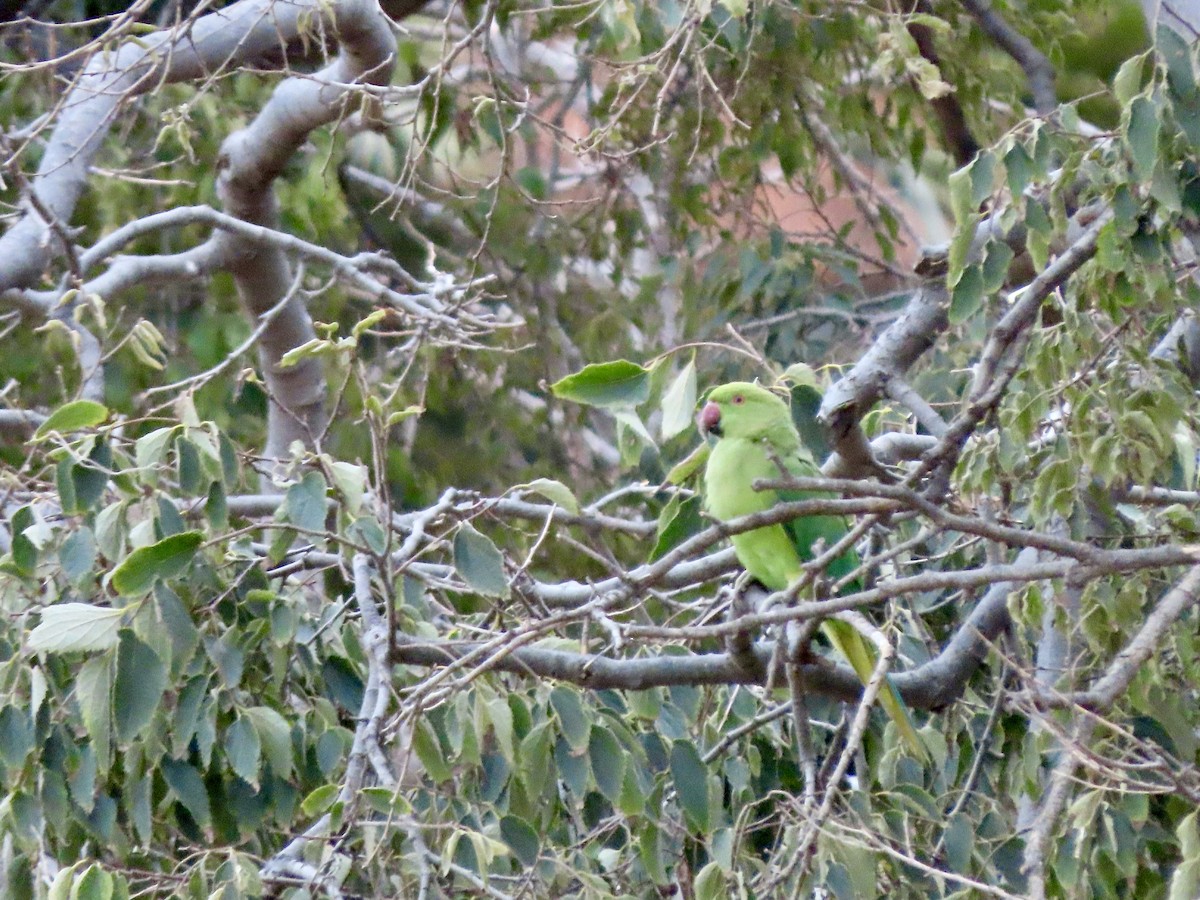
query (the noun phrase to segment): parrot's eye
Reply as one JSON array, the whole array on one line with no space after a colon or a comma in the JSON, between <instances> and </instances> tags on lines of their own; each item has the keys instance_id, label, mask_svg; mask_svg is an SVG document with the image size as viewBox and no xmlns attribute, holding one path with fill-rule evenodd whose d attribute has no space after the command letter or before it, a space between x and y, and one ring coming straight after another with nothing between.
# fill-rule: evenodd
<instances>
[{"instance_id":1,"label":"parrot's eye","mask_svg":"<svg viewBox=\"0 0 1200 900\"><path fill-rule=\"evenodd\" d=\"M746 399L741 395L736 395L732 398L732 402L736 405L742 405Z\"/></svg>"}]
</instances>

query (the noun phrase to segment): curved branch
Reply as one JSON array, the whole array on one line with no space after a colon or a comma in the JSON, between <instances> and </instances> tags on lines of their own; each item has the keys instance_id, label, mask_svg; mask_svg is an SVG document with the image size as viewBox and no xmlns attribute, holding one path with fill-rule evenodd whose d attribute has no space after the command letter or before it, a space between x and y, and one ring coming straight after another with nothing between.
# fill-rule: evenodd
<instances>
[{"instance_id":1,"label":"curved branch","mask_svg":"<svg viewBox=\"0 0 1200 900\"><path fill-rule=\"evenodd\" d=\"M136 42L128 41L112 52L96 53L79 75L60 107L61 111L35 175L29 181L45 211L63 224L70 221L87 182L91 164L123 102L166 84L209 77L225 69L269 53L300 36L304 22L327 8L320 0L243 0L226 8L209 13L181 28L140 36ZM21 219L0 238L0 258L6 262L0 270L0 292L34 285L55 253L62 249L57 242L44 239L50 224L27 201Z\"/></svg>"}]
</instances>

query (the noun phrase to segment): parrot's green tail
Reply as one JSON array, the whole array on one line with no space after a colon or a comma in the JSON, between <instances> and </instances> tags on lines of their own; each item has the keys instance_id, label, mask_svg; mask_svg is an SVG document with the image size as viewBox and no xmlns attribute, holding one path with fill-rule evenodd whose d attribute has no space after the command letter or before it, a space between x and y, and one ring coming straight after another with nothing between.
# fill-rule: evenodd
<instances>
[{"instance_id":1,"label":"parrot's green tail","mask_svg":"<svg viewBox=\"0 0 1200 900\"><path fill-rule=\"evenodd\" d=\"M837 651L849 662L864 685L868 682L874 672L875 664L874 653L861 634L848 623L835 619L827 619L822 622L821 629ZM879 703L891 720L895 723L902 738L912 753L922 762L928 762L928 753L917 732L909 711L888 677L878 696Z\"/></svg>"}]
</instances>

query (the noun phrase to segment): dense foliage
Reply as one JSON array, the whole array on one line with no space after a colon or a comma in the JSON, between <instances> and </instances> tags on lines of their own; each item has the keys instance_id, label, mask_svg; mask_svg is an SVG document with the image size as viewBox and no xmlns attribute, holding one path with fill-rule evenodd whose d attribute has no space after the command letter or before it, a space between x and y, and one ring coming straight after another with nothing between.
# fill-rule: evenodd
<instances>
[{"instance_id":1,"label":"dense foliage","mask_svg":"<svg viewBox=\"0 0 1200 900\"><path fill-rule=\"evenodd\" d=\"M1194 897L1200 889L1197 443L1200 78L1191 32L1169 16L1148 25L1137 5L1044 0L523 3L519 2L19 2L0 31L3 182L0 640L0 892L4 897L951 897ZM795 421L829 476L791 487L835 494L770 514L845 513L864 563L858 581L821 575L841 547L822 548L801 585L772 596L741 578L726 536L703 515L694 416L704 389L736 377L789 389ZM814 634L828 615L840 615L880 649L879 675L866 686ZM919 759L873 702L888 666L926 750Z\"/></svg>"}]
</instances>

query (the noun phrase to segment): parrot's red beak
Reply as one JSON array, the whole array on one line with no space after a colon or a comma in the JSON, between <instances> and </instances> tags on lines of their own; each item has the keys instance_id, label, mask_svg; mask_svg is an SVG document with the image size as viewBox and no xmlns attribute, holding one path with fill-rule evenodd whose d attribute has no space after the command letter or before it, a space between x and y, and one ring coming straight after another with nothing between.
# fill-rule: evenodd
<instances>
[{"instance_id":1,"label":"parrot's red beak","mask_svg":"<svg viewBox=\"0 0 1200 900\"><path fill-rule=\"evenodd\" d=\"M711 434L720 437L720 425L721 413L720 408L715 402L709 401L702 409L698 418L698 424L701 431L706 434Z\"/></svg>"}]
</instances>

